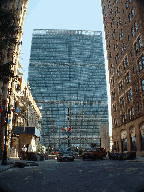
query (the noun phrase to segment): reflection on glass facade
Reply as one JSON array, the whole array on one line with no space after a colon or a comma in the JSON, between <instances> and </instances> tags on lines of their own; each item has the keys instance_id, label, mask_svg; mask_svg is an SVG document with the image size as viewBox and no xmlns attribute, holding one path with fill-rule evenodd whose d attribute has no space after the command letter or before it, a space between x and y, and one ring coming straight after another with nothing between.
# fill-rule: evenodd
<instances>
[{"instance_id":1,"label":"reflection on glass facade","mask_svg":"<svg viewBox=\"0 0 144 192\"><path fill-rule=\"evenodd\" d=\"M71 126L73 127L70 138L70 147L76 147L89 148L91 143L100 143L99 128L101 124L108 124L108 108L107 99L106 82L104 58L103 49L102 36L101 32L67 30L35 30L33 31L28 78L32 94L38 106L43 108L41 109L42 116L42 141L43 145L52 145L55 149L68 146L66 132L62 130L62 126L67 127ZM69 123L67 117L68 113L68 107L69 109Z\"/></svg>"}]
</instances>

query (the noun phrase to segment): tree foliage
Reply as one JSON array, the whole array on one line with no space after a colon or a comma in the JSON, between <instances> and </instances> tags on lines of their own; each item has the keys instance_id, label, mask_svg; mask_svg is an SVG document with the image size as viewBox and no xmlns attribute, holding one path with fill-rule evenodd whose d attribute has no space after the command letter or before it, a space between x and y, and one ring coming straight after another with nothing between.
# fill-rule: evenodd
<instances>
[{"instance_id":1,"label":"tree foliage","mask_svg":"<svg viewBox=\"0 0 144 192\"><path fill-rule=\"evenodd\" d=\"M6 50L7 54L8 52L12 51L12 55L13 54L13 50L15 46L18 42L17 35L19 33L19 29L17 25L15 25L16 17L16 15L10 10L2 9L4 8L0 7L0 81L4 81L5 82L9 81L9 78L14 76L14 74L12 70L11 71L11 66L15 65L14 64L13 61L12 61L5 63L4 64L4 59L5 55L4 53ZM10 50L10 47L12 47L12 50ZM12 56L11 57L12 59Z\"/></svg>"}]
</instances>

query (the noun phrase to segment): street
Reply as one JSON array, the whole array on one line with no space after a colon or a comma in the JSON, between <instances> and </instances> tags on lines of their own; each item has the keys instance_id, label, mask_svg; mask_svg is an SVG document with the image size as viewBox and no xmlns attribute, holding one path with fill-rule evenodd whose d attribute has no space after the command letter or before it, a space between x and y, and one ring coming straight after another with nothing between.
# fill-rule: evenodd
<instances>
[{"instance_id":1,"label":"street","mask_svg":"<svg viewBox=\"0 0 144 192\"><path fill-rule=\"evenodd\" d=\"M22 168L12 168L0 173L0 186L8 192L30 192L34 191L39 192L39 191L44 192L46 191L51 192L83 192L91 192L95 191L100 192L135 192L140 191L140 189L144 188L144 162L131 162L115 160L108 160L110 159L103 160L89 161L91 160L84 161L81 159L77 159L73 162L58 162L54 159L50 159L50 160L38 162L40 166L33 166Z\"/></svg>"}]
</instances>

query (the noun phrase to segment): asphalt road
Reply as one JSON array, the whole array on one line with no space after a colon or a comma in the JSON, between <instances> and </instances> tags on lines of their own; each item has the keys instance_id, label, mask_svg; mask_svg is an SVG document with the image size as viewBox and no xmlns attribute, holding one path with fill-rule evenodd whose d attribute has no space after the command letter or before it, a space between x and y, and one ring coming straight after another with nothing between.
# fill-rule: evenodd
<instances>
[{"instance_id":1,"label":"asphalt road","mask_svg":"<svg viewBox=\"0 0 144 192\"><path fill-rule=\"evenodd\" d=\"M35 167L15 168L10 169L0 173L0 182L1 190L4 189L8 192L61 192L135 192L144 191L144 162L131 162L116 160L108 160L84 161L78 158L73 162L58 162L54 160L43 161L45 162L39 162L39 166Z\"/></svg>"}]
</instances>

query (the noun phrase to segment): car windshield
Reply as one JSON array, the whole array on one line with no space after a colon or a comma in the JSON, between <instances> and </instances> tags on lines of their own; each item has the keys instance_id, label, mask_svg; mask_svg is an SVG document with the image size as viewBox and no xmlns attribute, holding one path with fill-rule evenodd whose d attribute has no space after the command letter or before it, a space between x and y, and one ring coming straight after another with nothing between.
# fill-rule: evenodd
<instances>
[{"instance_id":1,"label":"car windshield","mask_svg":"<svg viewBox=\"0 0 144 192\"><path fill-rule=\"evenodd\" d=\"M86 150L88 151L97 150L94 148L90 148L88 149Z\"/></svg>"}]
</instances>

